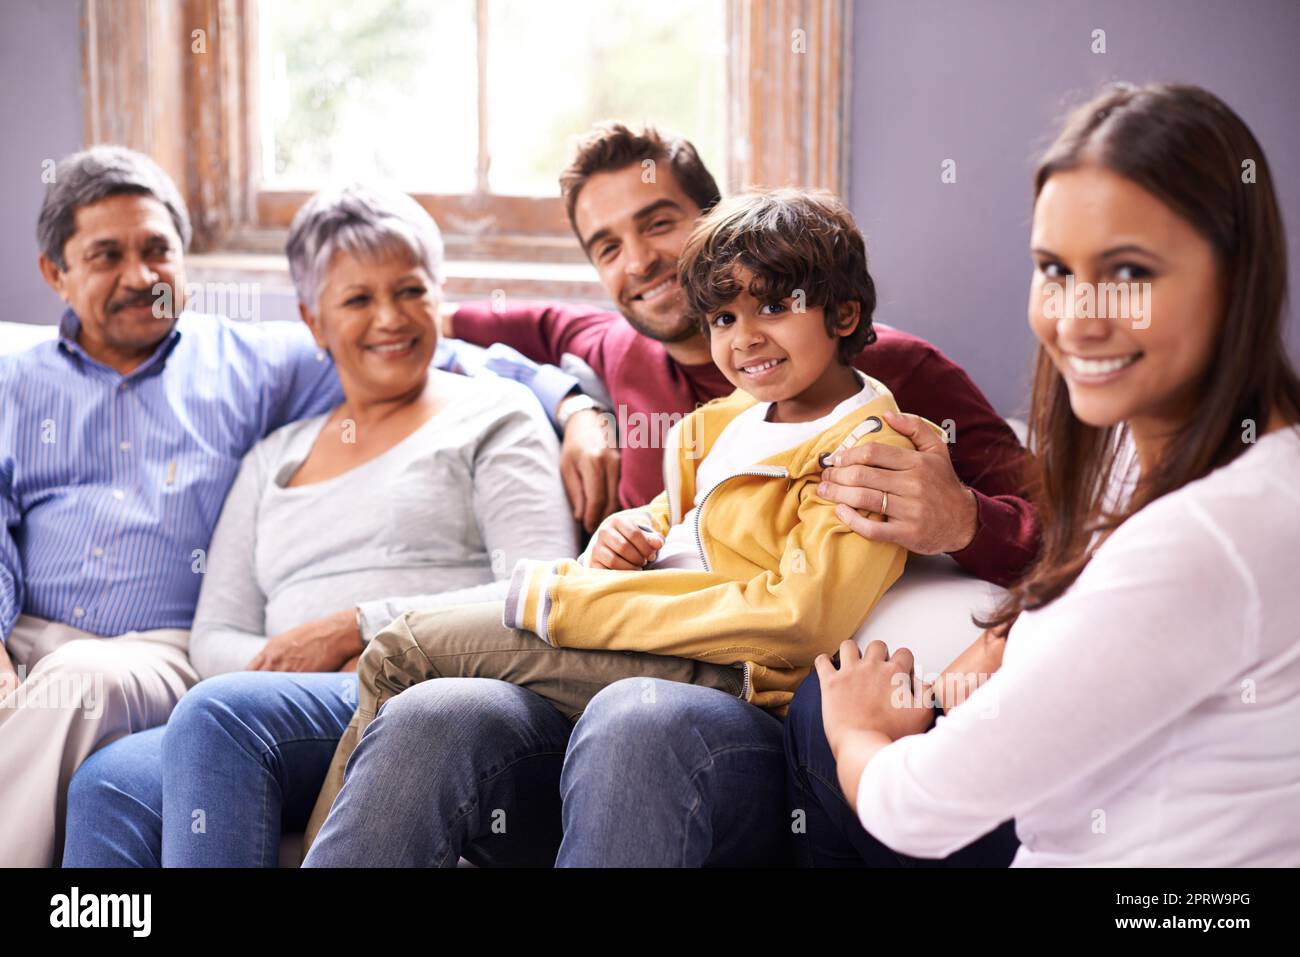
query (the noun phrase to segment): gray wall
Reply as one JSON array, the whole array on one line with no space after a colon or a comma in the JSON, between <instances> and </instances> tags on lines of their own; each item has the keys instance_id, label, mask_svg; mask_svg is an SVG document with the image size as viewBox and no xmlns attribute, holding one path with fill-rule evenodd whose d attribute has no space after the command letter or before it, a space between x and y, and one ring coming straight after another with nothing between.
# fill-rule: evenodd
<instances>
[{"instance_id":1,"label":"gray wall","mask_svg":"<svg viewBox=\"0 0 1300 957\"><path fill-rule=\"evenodd\" d=\"M859 0L855 7L849 200L866 235L881 299L878 318L931 340L968 370L1003 414L1021 413L1026 403L1032 341L1026 322L1032 154L1048 142L1064 106L1110 79L1192 82L1209 88L1241 115L1261 141L1280 189L1284 220L1290 229L1291 283L1300 279L1300 5L1292 0L1094 0L1067 4L1008 0ZM1290 355L1300 357L1300 326L1293 303L1289 331ZM947 157L957 160L957 183L941 184L940 166ZM1091 33L1105 29L1107 53L1090 53Z\"/></svg>"},{"instance_id":2,"label":"gray wall","mask_svg":"<svg viewBox=\"0 0 1300 957\"><path fill-rule=\"evenodd\" d=\"M83 138L80 45L80 5L78 0L6 0L0 6L0 134L4 146L0 147L0 320L39 323L55 323L61 310L59 300L41 279L36 266L35 224L45 187L41 177L43 160L57 158L81 148Z\"/></svg>"}]
</instances>

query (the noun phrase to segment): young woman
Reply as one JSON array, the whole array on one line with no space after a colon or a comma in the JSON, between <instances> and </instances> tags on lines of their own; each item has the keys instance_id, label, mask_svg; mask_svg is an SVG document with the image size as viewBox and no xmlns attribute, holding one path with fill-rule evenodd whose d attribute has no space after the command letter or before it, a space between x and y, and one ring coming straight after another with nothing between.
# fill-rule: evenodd
<instances>
[{"instance_id":1,"label":"young woman","mask_svg":"<svg viewBox=\"0 0 1300 957\"><path fill-rule=\"evenodd\" d=\"M1020 843L1016 865L1300 865L1300 735L1300 589L1295 588L1294 555L1300 539L1300 384L1286 357L1282 334L1287 262L1283 229L1264 152L1242 120L1211 93L1184 85L1114 86L1074 114L1036 172L1029 322L1040 342L1031 423L1045 540L1040 560L987 625L990 630L953 667L954 672L995 673L924 734L932 719L906 649L842 646L838 671L824 655L818 662L824 728L844 793L869 835L901 854L941 858L1014 816ZM1127 494L1116 495L1115 464L1128 436L1139 471ZM1104 284L1128 285L1128 307L1116 316L1109 289Z\"/></svg>"}]
</instances>

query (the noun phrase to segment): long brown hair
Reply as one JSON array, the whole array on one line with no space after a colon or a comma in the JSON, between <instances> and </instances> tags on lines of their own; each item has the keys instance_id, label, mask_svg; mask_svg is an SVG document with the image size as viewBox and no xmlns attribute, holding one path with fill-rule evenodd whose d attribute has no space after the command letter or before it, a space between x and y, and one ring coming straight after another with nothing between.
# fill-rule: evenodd
<instances>
[{"instance_id":1,"label":"long brown hair","mask_svg":"<svg viewBox=\"0 0 1300 957\"><path fill-rule=\"evenodd\" d=\"M1140 480L1126 502L1108 503L1107 490L1127 426L1093 427L1074 417L1065 381L1042 346L1037 350L1030 417L1031 495L1039 510L1043 533L1040 557L989 619L977 622L1005 633L1020 612L1045 606L1066 591L1088 564L1096 545L1140 508L1234 460L1248 448L1242 434L1249 421L1262 434L1276 405L1289 420L1300 416L1300 380L1287 358L1282 334L1287 278L1285 236L1270 170L1262 148L1244 122L1216 96L1195 86L1115 84L1072 113L1038 165L1034 180L1035 200L1052 174L1087 165L1099 166L1124 176L1161 200L1211 244L1220 273L1224 303L1217 346L1198 386L1195 408L1166 444L1163 456Z\"/></svg>"}]
</instances>

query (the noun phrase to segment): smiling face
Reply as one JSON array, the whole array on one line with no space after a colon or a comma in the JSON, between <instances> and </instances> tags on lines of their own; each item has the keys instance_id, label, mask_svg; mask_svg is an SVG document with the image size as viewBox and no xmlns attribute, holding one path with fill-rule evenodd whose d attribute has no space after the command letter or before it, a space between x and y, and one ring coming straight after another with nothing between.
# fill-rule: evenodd
<instances>
[{"instance_id":1,"label":"smiling face","mask_svg":"<svg viewBox=\"0 0 1300 957\"><path fill-rule=\"evenodd\" d=\"M778 407L772 414L772 421L806 421L824 415L861 387L855 373L837 359L838 336L828 334L822 309L814 306L794 312L794 299L766 302L757 301L748 290L753 279L753 273L738 266L732 273L743 289L736 299L707 316L709 343L713 360L730 382L762 402L774 402ZM858 306L854 303L841 307L842 324L838 335L847 337L858 325Z\"/></svg>"},{"instance_id":2,"label":"smiling face","mask_svg":"<svg viewBox=\"0 0 1300 957\"><path fill-rule=\"evenodd\" d=\"M75 211L75 231L64 246L65 270L42 255L40 265L43 276L81 320L79 342L92 357L125 373L145 359L170 330L183 306L184 273L182 241L165 206L150 196L126 194L111 196ZM161 282L171 288L172 308L153 308L160 295L153 290Z\"/></svg>"},{"instance_id":3,"label":"smiling face","mask_svg":"<svg viewBox=\"0 0 1300 957\"><path fill-rule=\"evenodd\" d=\"M1043 186L1035 205L1031 245L1035 265L1028 308L1030 326L1067 384L1073 413L1087 424L1102 427L1128 421L1138 443L1165 435L1186 419L1214 352L1222 310L1219 272L1210 243L1160 200L1130 180L1102 167L1086 166L1052 175ZM1112 318L1089 315L1087 309L1054 310L1049 305L1072 274L1077 288L1084 283L1140 283L1146 289L1140 318Z\"/></svg>"},{"instance_id":4,"label":"smiling face","mask_svg":"<svg viewBox=\"0 0 1300 957\"><path fill-rule=\"evenodd\" d=\"M338 250L328 266L315 313L300 305L300 311L320 346L330 352L349 403L356 405L407 399L423 391L437 342L437 313L442 293L424 268L399 251L379 259L359 258L344 250Z\"/></svg>"},{"instance_id":5,"label":"smiling face","mask_svg":"<svg viewBox=\"0 0 1300 957\"><path fill-rule=\"evenodd\" d=\"M685 194L665 162L658 165L653 182L645 182L641 164L592 175L579 192L573 214L579 239L596 269L604 287L628 322L644 335L665 343L681 342L699 335L695 323L687 316L682 291L677 279L677 262L686 239L702 210Z\"/></svg>"}]
</instances>

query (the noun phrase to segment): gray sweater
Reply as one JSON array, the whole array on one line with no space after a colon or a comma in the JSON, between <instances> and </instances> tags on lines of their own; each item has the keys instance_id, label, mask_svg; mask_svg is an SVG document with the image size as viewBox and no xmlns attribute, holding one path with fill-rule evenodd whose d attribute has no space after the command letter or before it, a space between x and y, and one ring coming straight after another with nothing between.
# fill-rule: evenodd
<instances>
[{"instance_id":1,"label":"gray sweater","mask_svg":"<svg viewBox=\"0 0 1300 957\"><path fill-rule=\"evenodd\" d=\"M502 599L517 559L574 557L578 534L559 475L557 439L532 395L518 383L492 377L446 376L456 398L395 447L342 475L311 485L284 487L317 440L327 416L292 423L264 439L245 457L215 529L190 640L190 658L202 677L243 669L271 635L345 608L361 607L363 640L367 640L404 611Z\"/></svg>"}]
</instances>

